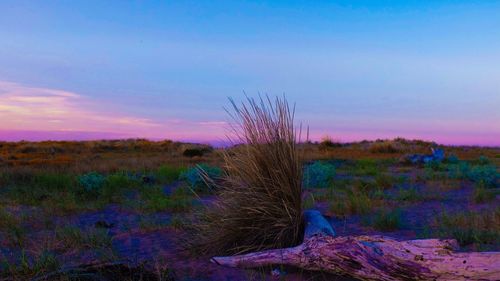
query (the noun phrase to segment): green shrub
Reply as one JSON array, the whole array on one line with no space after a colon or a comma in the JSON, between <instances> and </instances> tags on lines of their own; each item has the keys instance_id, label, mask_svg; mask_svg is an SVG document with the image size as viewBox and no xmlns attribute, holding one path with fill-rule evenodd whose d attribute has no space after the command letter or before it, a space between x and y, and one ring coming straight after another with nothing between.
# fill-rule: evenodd
<instances>
[{"instance_id":1,"label":"green shrub","mask_svg":"<svg viewBox=\"0 0 500 281\"><path fill-rule=\"evenodd\" d=\"M213 148L209 147L200 147L196 148L188 148L183 151L183 156L188 157L193 157L197 156L200 157L208 153L212 152Z\"/></svg>"},{"instance_id":2,"label":"green shrub","mask_svg":"<svg viewBox=\"0 0 500 281\"><path fill-rule=\"evenodd\" d=\"M41 173L36 175L33 179L33 188L37 188L44 189L48 191L70 191L74 187L75 183L74 179L71 175L54 173Z\"/></svg>"},{"instance_id":3,"label":"green shrub","mask_svg":"<svg viewBox=\"0 0 500 281\"><path fill-rule=\"evenodd\" d=\"M477 184L489 188L493 188L498 187L498 182L500 178L500 175L497 170L496 166L492 165L481 165L479 166L473 166L469 171L467 175L468 179Z\"/></svg>"},{"instance_id":4,"label":"green shrub","mask_svg":"<svg viewBox=\"0 0 500 281\"><path fill-rule=\"evenodd\" d=\"M106 177L101 194L101 198L109 202L118 202L122 199L123 191L140 185L140 183L136 178L131 177L124 173L115 173Z\"/></svg>"},{"instance_id":5,"label":"green shrub","mask_svg":"<svg viewBox=\"0 0 500 281\"><path fill-rule=\"evenodd\" d=\"M144 206L144 210L150 212L168 211L175 212L181 212L188 211L192 206L193 200L189 191L184 188L178 188L170 195L166 195L161 188L157 187L152 187L142 190L142 199L145 201Z\"/></svg>"},{"instance_id":6,"label":"green shrub","mask_svg":"<svg viewBox=\"0 0 500 281\"><path fill-rule=\"evenodd\" d=\"M454 179L466 179L470 170L470 166L467 162L463 161L460 161L459 163L453 164L448 165L448 177Z\"/></svg>"},{"instance_id":7,"label":"green shrub","mask_svg":"<svg viewBox=\"0 0 500 281\"><path fill-rule=\"evenodd\" d=\"M490 160L490 159L485 156L484 157L483 155L478 158L477 163L480 165L490 165L492 164Z\"/></svg>"},{"instance_id":8,"label":"green shrub","mask_svg":"<svg viewBox=\"0 0 500 281\"><path fill-rule=\"evenodd\" d=\"M448 177L456 179L467 179L477 184L485 187L489 187L493 188L498 187L500 178L500 174L497 170L497 166L489 164L489 160L481 160L483 161L478 161L479 165L470 165L469 163L462 161L457 164L448 165Z\"/></svg>"},{"instance_id":9,"label":"green shrub","mask_svg":"<svg viewBox=\"0 0 500 281\"><path fill-rule=\"evenodd\" d=\"M328 137L324 137L319 144L319 149L322 150L326 150L332 148L342 147L342 143L334 141L332 139Z\"/></svg>"},{"instance_id":10,"label":"green shrub","mask_svg":"<svg viewBox=\"0 0 500 281\"><path fill-rule=\"evenodd\" d=\"M429 169L433 171L445 171L447 170L447 166L443 163L440 161L431 161L424 164L424 167L426 170Z\"/></svg>"},{"instance_id":11,"label":"green shrub","mask_svg":"<svg viewBox=\"0 0 500 281\"><path fill-rule=\"evenodd\" d=\"M106 180L106 177L96 172L91 172L86 174L85 174L78 177L78 181L81 187L82 187L85 194L94 197L96 197L101 193Z\"/></svg>"},{"instance_id":12,"label":"green shrub","mask_svg":"<svg viewBox=\"0 0 500 281\"><path fill-rule=\"evenodd\" d=\"M161 165L157 170L155 175L156 175L157 180L161 183L167 184L172 182L178 179L181 174L186 170L184 167L179 167L168 165Z\"/></svg>"},{"instance_id":13,"label":"green shrub","mask_svg":"<svg viewBox=\"0 0 500 281\"><path fill-rule=\"evenodd\" d=\"M303 179L303 186L307 188L324 188L329 186L332 182L335 175L335 168L333 165L326 162L319 161L315 161L313 164L308 165L304 168Z\"/></svg>"},{"instance_id":14,"label":"green shrub","mask_svg":"<svg viewBox=\"0 0 500 281\"><path fill-rule=\"evenodd\" d=\"M186 181L193 189L202 191L208 185L209 191L215 187L209 183L205 183L202 173L205 173L208 177L208 178L212 180L216 180L222 176L222 170L219 168L214 166L210 166L206 164L201 164L196 167L190 168L180 174L179 179Z\"/></svg>"},{"instance_id":15,"label":"green shrub","mask_svg":"<svg viewBox=\"0 0 500 281\"><path fill-rule=\"evenodd\" d=\"M375 176L380 172L380 168L376 161L372 159L360 159L362 160L358 160L355 167L354 174L360 176Z\"/></svg>"},{"instance_id":16,"label":"green shrub","mask_svg":"<svg viewBox=\"0 0 500 281\"><path fill-rule=\"evenodd\" d=\"M449 164L458 164L460 160L459 160L457 156L452 154L453 155L448 156L445 160L446 163Z\"/></svg>"}]
</instances>

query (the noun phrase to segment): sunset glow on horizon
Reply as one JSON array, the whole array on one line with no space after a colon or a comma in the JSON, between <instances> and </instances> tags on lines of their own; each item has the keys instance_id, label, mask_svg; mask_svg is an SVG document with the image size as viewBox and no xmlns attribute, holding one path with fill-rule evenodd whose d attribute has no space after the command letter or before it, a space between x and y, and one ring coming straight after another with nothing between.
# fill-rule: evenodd
<instances>
[{"instance_id":1,"label":"sunset glow on horizon","mask_svg":"<svg viewBox=\"0 0 500 281\"><path fill-rule=\"evenodd\" d=\"M308 2L254 1L213 3L202 1L170 3L95 2L53 3L4 1L0 6L0 141L81 140L134 138L165 139L216 144L224 143L231 120L224 109L230 107L229 96L238 102L248 97L285 95L289 102L296 104L296 121L310 127L310 138L315 141L327 136L342 142L395 138L422 139L444 144L500 146L500 7L500 3L445 1L434 3L411 1L395 5L384 1L323 3L312 6Z\"/></svg>"}]
</instances>

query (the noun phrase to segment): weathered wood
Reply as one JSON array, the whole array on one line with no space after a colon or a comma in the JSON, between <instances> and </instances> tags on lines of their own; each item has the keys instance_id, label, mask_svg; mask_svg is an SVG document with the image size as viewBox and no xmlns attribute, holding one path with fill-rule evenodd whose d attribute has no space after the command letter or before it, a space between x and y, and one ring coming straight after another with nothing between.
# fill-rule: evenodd
<instances>
[{"instance_id":1,"label":"weathered wood","mask_svg":"<svg viewBox=\"0 0 500 281\"><path fill-rule=\"evenodd\" d=\"M445 240L435 239L400 241L385 236L359 236L333 237L333 231L321 227L326 220L318 219L318 214L312 213L304 216L306 220L306 233L313 233L305 236L304 241L301 245L291 248L271 250L229 257L213 257L211 261L221 265L236 267L258 267L277 264L290 265L310 270L324 271L337 274L349 276L363 280L496 280L500 280L500 252L453 252L458 246L456 240Z\"/></svg>"}]
</instances>

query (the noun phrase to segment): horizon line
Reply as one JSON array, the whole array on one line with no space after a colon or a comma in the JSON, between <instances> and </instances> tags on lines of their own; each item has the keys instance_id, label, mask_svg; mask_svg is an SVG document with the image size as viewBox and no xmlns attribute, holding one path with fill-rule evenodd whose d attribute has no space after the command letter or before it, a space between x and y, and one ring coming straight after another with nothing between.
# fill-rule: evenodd
<instances>
[{"instance_id":1,"label":"horizon line","mask_svg":"<svg viewBox=\"0 0 500 281\"><path fill-rule=\"evenodd\" d=\"M44 131L22 130L0 130L0 142L46 142L71 141L75 142L96 141L141 140L145 140L154 142L169 141L197 144L204 144L216 147L226 147L236 144L226 137L226 140L214 138L207 139L195 138L157 137L138 136L125 133L102 132L82 131ZM332 137L328 134L324 134L320 137L316 136L304 141L299 141L300 143L311 142L319 142L326 137L336 143L347 144L364 142L389 141L393 141L399 138L409 141L422 141L434 143L437 145L459 147L473 147L496 148L500 148L500 144L476 143L444 142L422 137L424 138L404 137L406 136L366 138L358 137L347 140L337 137Z\"/></svg>"}]
</instances>

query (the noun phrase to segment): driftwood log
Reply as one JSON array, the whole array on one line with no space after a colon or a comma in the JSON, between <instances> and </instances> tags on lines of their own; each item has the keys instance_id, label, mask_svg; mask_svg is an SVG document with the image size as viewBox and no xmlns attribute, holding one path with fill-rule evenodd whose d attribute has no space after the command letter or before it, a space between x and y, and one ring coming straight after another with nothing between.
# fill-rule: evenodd
<instances>
[{"instance_id":1,"label":"driftwood log","mask_svg":"<svg viewBox=\"0 0 500 281\"><path fill-rule=\"evenodd\" d=\"M225 266L250 268L271 265L290 265L309 270L321 271L348 276L362 280L492 280L500 280L500 252L454 252L458 247L456 240L449 240L431 239L400 241L384 236L355 236L335 237L335 233L331 226L318 211L306 211L304 215L306 224L304 239L303 243L295 247L282 249L278 249L226 257L213 257L210 261Z\"/></svg>"}]
</instances>

